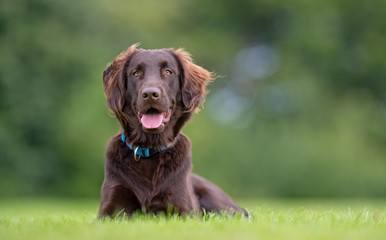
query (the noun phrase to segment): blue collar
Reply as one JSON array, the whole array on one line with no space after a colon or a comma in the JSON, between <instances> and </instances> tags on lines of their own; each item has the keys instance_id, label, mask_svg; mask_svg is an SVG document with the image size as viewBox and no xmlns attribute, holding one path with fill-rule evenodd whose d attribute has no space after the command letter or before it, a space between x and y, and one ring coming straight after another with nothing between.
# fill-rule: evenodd
<instances>
[{"instance_id":1,"label":"blue collar","mask_svg":"<svg viewBox=\"0 0 386 240\"><path fill-rule=\"evenodd\" d=\"M168 147L164 146L160 149L160 151L155 150L153 147L148 148L144 148L140 147L139 146L134 148L124 140L126 140L126 138L123 132L122 134L121 137L122 142L126 144L126 145L130 150L134 152L134 158L137 162L138 161L142 158L148 158L159 152L166 150L167 148ZM138 155L138 159L137 157Z\"/></svg>"}]
</instances>

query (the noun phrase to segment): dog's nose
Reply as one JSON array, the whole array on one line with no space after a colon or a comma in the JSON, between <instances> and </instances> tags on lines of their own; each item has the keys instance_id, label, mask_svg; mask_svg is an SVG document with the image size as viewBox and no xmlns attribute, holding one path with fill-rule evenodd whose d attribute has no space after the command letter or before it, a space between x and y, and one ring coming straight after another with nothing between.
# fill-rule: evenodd
<instances>
[{"instance_id":1,"label":"dog's nose","mask_svg":"<svg viewBox=\"0 0 386 240\"><path fill-rule=\"evenodd\" d=\"M155 87L147 87L142 90L141 95L142 99L147 101L150 100L155 100L159 99L161 92L159 88Z\"/></svg>"}]
</instances>

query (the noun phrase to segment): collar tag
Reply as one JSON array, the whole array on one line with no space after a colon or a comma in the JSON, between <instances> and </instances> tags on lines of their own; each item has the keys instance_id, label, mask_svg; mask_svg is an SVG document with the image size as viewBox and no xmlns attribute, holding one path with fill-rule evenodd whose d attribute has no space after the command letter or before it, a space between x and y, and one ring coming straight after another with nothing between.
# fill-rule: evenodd
<instances>
[{"instance_id":1,"label":"collar tag","mask_svg":"<svg viewBox=\"0 0 386 240\"><path fill-rule=\"evenodd\" d=\"M140 160L141 157L142 156L137 153L139 148L140 147L136 147L134 151L134 157L135 161L139 162L138 161ZM138 155L138 160L137 158Z\"/></svg>"}]
</instances>

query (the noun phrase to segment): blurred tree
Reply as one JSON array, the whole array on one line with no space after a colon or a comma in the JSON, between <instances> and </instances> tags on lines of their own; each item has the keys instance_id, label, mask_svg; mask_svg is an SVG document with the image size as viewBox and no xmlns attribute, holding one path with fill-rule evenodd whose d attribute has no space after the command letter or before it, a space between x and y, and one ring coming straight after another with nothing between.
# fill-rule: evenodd
<instances>
[{"instance_id":1,"label":"blurred tree","mask_svg":"<svg viewBox=\"0 0 386 240\"><path fill-rule=\"evenodd\" d=\"M132 43L141 42L144 48L184 47L193 54L197 63L224 76L214 83L205 108L184 130L192 139L195 171L217 182L229 192L243 196L283 196L287 197L360 196L385 197L386 169L386 128L385 91L386 64L383 55L386 37L384 18L385 1L308 1L300 0L286 1L250 0L202 1L126 1L122 0L69 2L62 0L5 0L0 3L0 196L45 195L70 196L98 196L103 174L104 151L108 138L119 129L117 122L109 117L106 109L101 76L105 65Z\"/></svg>"}]
</instances>

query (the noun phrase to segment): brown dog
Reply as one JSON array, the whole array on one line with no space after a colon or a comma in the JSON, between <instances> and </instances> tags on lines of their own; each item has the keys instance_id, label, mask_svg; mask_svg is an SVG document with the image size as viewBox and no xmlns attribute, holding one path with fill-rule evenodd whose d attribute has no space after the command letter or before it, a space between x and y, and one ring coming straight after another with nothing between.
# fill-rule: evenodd
<instances>
[{"instance_id":1,"label":"brown dog","mask_svg":"<svg viewBox=\"0 0 386 240\"><path fill-rule=\"evenodd\" d=\"M192 168L190 142L188 138L179 131L203 101L206 91L206 85L214 79L214 75L193 63L189 54L181 49L176 50L170 49L152 50L136 49L137 45L133 45L118 56L108 65L103 74L104 89L107 97L107 104L110 110L116 115L122 127L121 131L110 140L106 154L105 178L102 187L102 198L98 217L105 216L113 216L119 212L124 212L130 216L134 211L142 209L148 212L166 212L171 205L175 211L182 214L196 213L203 209L207 211L228 211L232 213L242 209L217 186L201 177L191 173Z\"/></svg>"}]
</instances>

